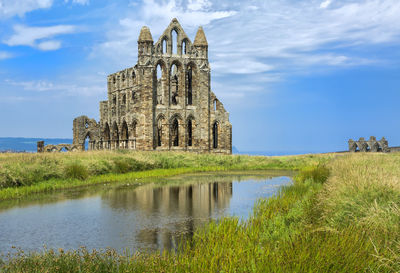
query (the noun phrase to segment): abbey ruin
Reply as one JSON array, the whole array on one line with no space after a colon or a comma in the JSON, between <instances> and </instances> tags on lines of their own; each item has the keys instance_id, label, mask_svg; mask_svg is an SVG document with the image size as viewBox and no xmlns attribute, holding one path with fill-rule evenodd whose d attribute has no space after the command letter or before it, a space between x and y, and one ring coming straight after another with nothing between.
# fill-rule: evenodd
<instances>
[{"instance_id":1,"label":"abbey ruin","mask_svg":"<svg viewBox=\"0 0 400 273\"><path fill-rule=\"evenodd\" d=\"M155 44L149 28L144 26L141 30L138 41L138 61L136 65L107 76L108 100L100 102L100 122L82 115L73 120L73 147L79 147L85 150L85 140L89 139L88 150L115 149L148 150L171 150L222 153L230 154L232 150L232 127L229 121L229 114L210 88L210 68L208 60L208 44L203 28L199 27L193 43L187 36L177 20L174 18Z\"/></svg>"}]
</instances>

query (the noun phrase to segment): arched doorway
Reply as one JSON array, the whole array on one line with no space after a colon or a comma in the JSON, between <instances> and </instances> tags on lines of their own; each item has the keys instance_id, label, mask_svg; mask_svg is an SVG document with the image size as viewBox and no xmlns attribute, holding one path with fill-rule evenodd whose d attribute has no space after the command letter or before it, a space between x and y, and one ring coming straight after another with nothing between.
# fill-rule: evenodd
<instances>
[{"instance_id":1,"label":"arched doorway","mask_svg":"<svg viewBox=\"0 0 400 273\"><path fill-rule=\"evenodd\" d=\"M104 141L103 146L105 149L109 149L111 148L111 144L110 129L108 123L106 123L105 126L103 133L103 137L102 135L103 141Z\"/></svg>"},{"instance_id":2,"label":"arched doorway","mask_svg":"<svg viewBox=\"0 0 400 273\"><path fill-rule=\"evenodd\" d=\"M115 121L113 125L112 140L113 148L115 149L119 149L119 134L118 127Z\"/></svg>"},{"instance_id":3,"label":"arched doorway","mask_svg":"<svg viewBox=\"0 0 400 273\"><path fill-rule=\"evenodd\" d=\"M163 128L164 118L163 116L159 116L157 120L157 125L156 138L157 146L160 147L162 146L163 136Z\"/></svg>"},{"instance_id":4,"label":"arched doorway","mask_svg":"<svg viewBox=\"0 0 400 273\"><path fill-rule=\"evenodd\" d=\"M122 148L124 149L128 149L128 138L129 140L128 127L126 121L123 121L122 129L121 132L121 136Z\"/></svg>"}]
</instances>

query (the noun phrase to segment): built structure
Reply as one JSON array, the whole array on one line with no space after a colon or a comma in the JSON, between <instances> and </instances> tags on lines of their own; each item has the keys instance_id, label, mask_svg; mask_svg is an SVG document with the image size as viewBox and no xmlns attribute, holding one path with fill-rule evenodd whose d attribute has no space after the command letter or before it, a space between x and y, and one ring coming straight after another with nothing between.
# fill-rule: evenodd
<instances>
[{"instance_id":1,"label":"built structure","mask_svg":"<svg viewBox=\"0 0 400 273\"><path fill-rule=\"evenodd\" d=\"M355 141L351 139L348 141L349 151L350 152L390 152L391 150L392 149L388 146L388 142L383 136L381 140L377 140L375 136L371 136L369 140L365 140L362 136L358 141Z\"/></svg>"},{"instance_id":2,"label":"built structure","mask_svg":"<svg viewBox=\"0 0 400 273\"><path fill-rule=\"evenodd\" d=\"M208 56L208 45L204 30L200 26L193 43L186 34L177 19L173 19L158 41L154 42L149 28L144 26L141 30L138 41L138 61L136 65L107 76L108 96L107 100L100 102L100 122L85 116L76 117L73 122L73 145L85 150L85 140L89 139L88 150L114 149L149 150L172 150L219 153L230 154L232 150L232 127L229 121L229 114L210 88L211 77Z\"/></svg>"}]
</instances>

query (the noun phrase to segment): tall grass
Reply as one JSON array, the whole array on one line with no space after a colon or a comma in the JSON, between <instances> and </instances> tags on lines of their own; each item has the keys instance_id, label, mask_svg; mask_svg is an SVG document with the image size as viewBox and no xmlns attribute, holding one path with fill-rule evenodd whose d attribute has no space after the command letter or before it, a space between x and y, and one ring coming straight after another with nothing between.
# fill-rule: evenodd
<instances>
[{"instance_id":1,"label":"tall grass","mask_svg":"<svg viewBox=\"0 0 400 273\"><path fill-rule=\"evenodd\" d=\"M313 162L299 172L292 185L283 187L276 196L258 201L249 220L244 222L234 218L225 218L196 231L192 240L181 246L178 252L167 252L150 254L130 253L119 254L112 250L108 250L88 252L84 249L67 252L61 250L30 254L20 253L0 265L0 271L13 272L398 272L400 268L400 213L400 154L355 154L338 157L324 164Z\"/></svg>"},{"instance_id":2,"label":"tall grass","mask_svg":"<svg viewBox=\"0 0 400 273\"><path fill-rule=\"evenodd\" d=\"M53 190L58 188L75 187L79 184L84 185L93 184L97 177L104 178L103 176L118 178L120 174L159 169L170 170L183 168L194 171L214 170L255 170L278 169L298 169L308 164L328 161L334 155L327 155L319 157L313 155L278 157L256 157L241 155L224 155L160 152L96 151L98 152L27 154L0 154L0 200L10 198L10 196L21 197L21 193L27 193ZM10 191L16 193L10 195ZM120 179L125 179L123 175Z\"/></svg>"}]
</instances>

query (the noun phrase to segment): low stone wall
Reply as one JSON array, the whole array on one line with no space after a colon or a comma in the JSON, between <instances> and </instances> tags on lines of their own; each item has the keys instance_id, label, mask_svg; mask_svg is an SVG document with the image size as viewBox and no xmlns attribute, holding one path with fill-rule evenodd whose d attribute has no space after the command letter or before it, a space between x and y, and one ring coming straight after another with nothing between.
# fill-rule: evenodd
<instances>
[{"instance_id":1,"label":"low stone wall","mask_svg":"<svg viewBox=\"0 0 400 273\"><path fill-rule=\"evenodd\" d=\"M60 144L54 145L50 144L48 145L44 145L44 141L38 141L37 144L37 151L38 153L51 152L70 152L79 151L83 148L82 147L81 145L67 144Z\"/></svg>"}]
</instances>

